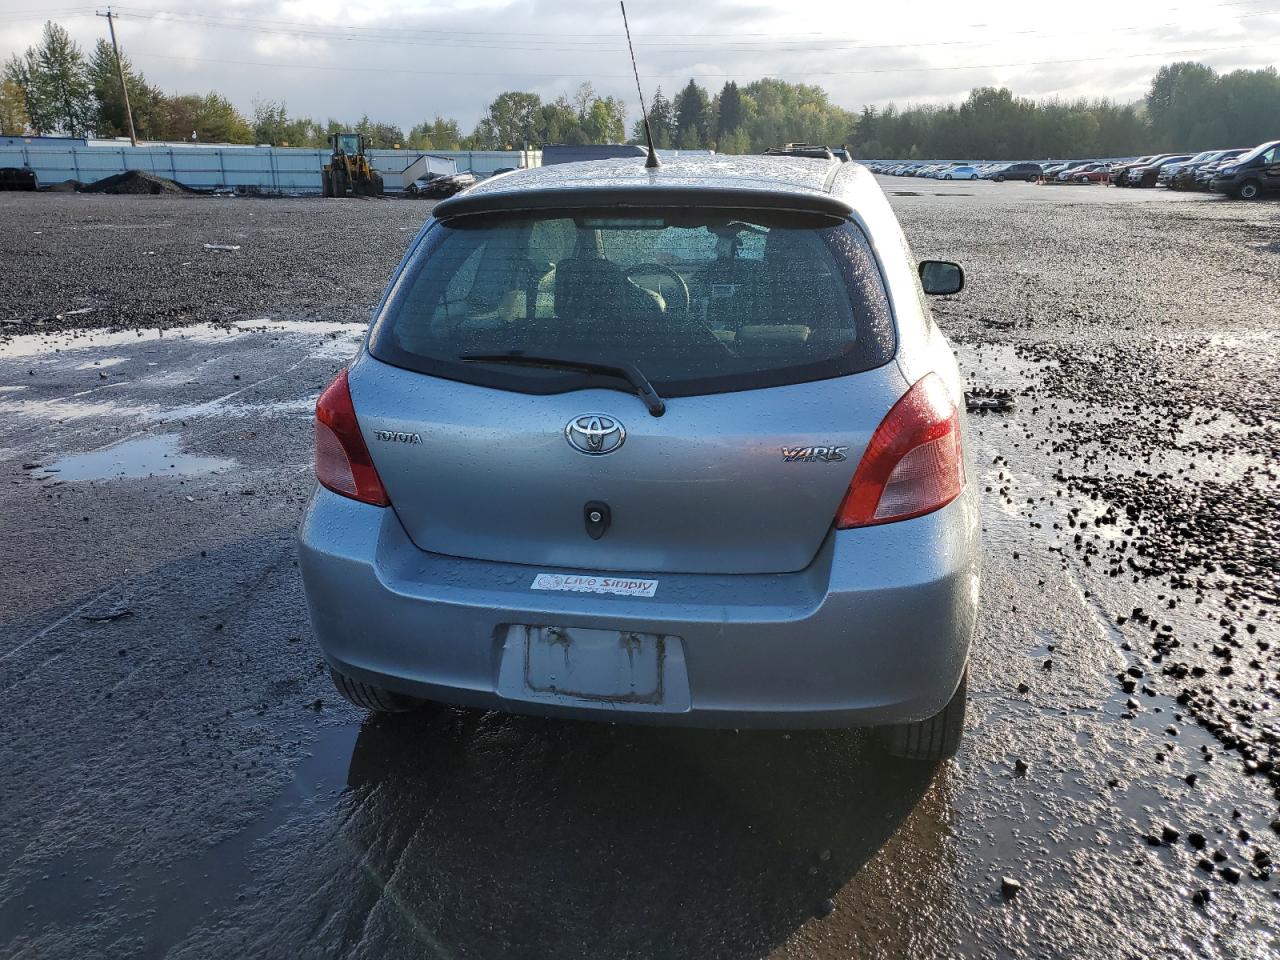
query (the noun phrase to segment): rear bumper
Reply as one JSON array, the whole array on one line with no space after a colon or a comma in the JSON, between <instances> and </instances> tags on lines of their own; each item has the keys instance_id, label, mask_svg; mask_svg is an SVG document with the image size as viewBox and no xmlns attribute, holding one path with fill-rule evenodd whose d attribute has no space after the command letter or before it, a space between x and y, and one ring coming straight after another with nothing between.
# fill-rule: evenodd
<instances>
[{"instance_id":1,"label":"rear bumper","mask_svg":"<svg viewBox=\"0 0 1280 960\"><path fill-rule=\"evenodd\" d=\"M979 580L979 525L972 483L963 496L938 512L906 522L832 533L808 568L794 574L713 576L634 573L660 582L654 598L531 591L535 573L569 571L455 558L423 552L410 541L393 510L367 506L318 488L306 511L299 532L300 563L314 627L326 660L342 674L409 695L480 708L556 716L717 727L831 727L915 721L933 715L946 706L965 668L977 607ZM680 637L679 666L688 688L657 707L523 695L509 684L509 624L593 628Z\"/></svg>"}]
</instances>

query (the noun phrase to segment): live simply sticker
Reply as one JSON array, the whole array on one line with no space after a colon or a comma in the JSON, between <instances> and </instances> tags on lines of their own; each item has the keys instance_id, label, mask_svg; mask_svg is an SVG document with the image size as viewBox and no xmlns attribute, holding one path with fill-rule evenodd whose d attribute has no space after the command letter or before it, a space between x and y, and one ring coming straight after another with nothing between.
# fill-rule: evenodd
<instances>
[{"instance_id":1,"label":"live simply sticker","mask_svg":"<svg viewBox=\"0 0 1280 960\"><path fill-rule=\"evenodd\" d=\"M608 594L641 597L654 597L658 584L657 580L639 579L607 576L569 575L541 573L535 576L530 589L542 590Z\"/></svg>"}]
</instances>

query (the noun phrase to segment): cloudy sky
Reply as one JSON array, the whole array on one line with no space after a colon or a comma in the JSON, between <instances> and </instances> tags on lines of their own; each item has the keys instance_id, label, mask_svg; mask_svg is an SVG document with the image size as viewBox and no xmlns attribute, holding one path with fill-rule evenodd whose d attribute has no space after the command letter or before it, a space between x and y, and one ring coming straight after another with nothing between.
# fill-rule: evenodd
<instances>
[{"instance_id":1,"label":"cloudy sky","mask_svg":"<svg viewBox=\"0 0 1280 960\"><path fill-rule=\"evenodd\" d=\"M893 0L820 2L816 0L633 0L628 10L646 96L659 84L670 95L692 76L714 91L729 79L744 81L765 75L822 84L842 106L960 99L974 85L1006 85L1023 95L1141 97L1156 66L1175 59L1196 59L1224 70L1275 64L1280 58L1280 0L1079 2L1031 4L1024 0ZM170 93L220 91L248 113L256 97L285 99L292 115L350 118L364 113L404 126L441 114L471 127L497 92L530 89L550 99L589 79L600 93L621 96L639 116L616 0L436 0L432 2L320 3L300 0L135 0L116 7L121 47L148 79ZM58 20L88 50L106 31L106 21L66 0L0 0L0 60L36 42L44 19Z\"/></svg>"}]
</instances>

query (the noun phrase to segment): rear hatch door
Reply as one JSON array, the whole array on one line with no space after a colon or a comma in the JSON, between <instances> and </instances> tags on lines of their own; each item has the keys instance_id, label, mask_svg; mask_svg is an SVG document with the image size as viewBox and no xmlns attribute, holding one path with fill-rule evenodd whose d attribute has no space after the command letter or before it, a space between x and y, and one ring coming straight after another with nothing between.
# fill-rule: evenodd
<instances>
[{"instance_id":1,"label":"rear hatch door","mask_svg":"<svg viewBox=\"0 0 1280 960\"><path fill-rule=\"evenodd\" d=\"M664 417L652 417L638 398L613 390L591 389L549 396L531 396L435 378L366 359L351 369L350 384L363 433L395 510L416 545L432 552L497 561L605 571L714 573L779 573L804 569L821 546L869 437L906 386L896 364L846 378L726 394L670 399ZM594 502L608 506L609 527L598 539L592 538L585 507ZM621 445L604 454L583 453L592 431L604 429L601 446Z\"/></svg>"}]
</instances>

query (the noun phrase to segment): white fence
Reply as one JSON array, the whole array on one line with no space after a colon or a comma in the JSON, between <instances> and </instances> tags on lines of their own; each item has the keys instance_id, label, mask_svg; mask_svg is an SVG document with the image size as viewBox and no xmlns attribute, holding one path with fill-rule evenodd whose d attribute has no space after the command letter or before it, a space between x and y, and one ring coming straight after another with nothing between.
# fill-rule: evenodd
<instances>
[{"instance_id":1,"label":"white fence","mask_svg":"<svg viewBox=\"0 0 1280 960\"><path fill-rule=\"evenodd\" d=\"M263 147L220 147L116 146L100 145L52 146L36 143L12 143L0 146L0 167L29 167L35 171L42 187L72 179L87 184L129 170L142 170L202 190L251 186L264 191L290 193L321 193L321 168L330 156L327 150ZM454 158L459 170L470 170L480 177L503 167L539 166L540 151L430 151L431 155ZM400 187L402 172L425 153L411 150L382 150L369 152L371 163L385 176L388 190Z\"/></svg>"}]
</instances>

